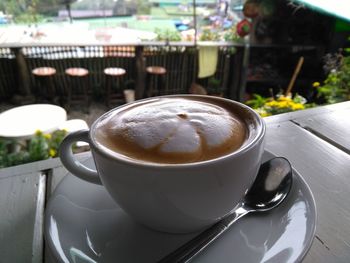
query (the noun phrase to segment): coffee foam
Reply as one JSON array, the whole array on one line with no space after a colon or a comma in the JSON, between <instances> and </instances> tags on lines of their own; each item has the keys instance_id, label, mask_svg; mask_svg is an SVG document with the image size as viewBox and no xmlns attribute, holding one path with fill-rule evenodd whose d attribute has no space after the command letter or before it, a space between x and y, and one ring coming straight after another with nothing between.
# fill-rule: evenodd
<instances>
[{"instance_id":1,"label":"coffee foam","mask_svg":"<svg viewBox=\"0 0 350 263\"><path fill-rule=\"evenodd\" d=\"M234 114L224 107L202 101L180 98L163 98L116 113L102 121L97 127L96 139L107 148L130 157L148 161L164 163L195 162L214 158L239 148L245 140L246 133L244 124Z\"/></svg>"}]
</instances>

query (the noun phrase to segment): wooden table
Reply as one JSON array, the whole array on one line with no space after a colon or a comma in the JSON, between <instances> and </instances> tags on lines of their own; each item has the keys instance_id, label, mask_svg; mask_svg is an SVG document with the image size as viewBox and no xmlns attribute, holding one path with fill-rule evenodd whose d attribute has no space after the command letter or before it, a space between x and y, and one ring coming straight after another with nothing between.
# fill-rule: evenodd
<instances>
[{"instance_id":1,"label":"wooden table","mask_svg":"<svg viewBox=\"0 0 350 263\"><path fill-rule=\"evenodd\" d=\"M266 149L277 155L287 157L308 183L315 197L318 216L316 234L311 248L303 262L311 262L349 262L350 254L350 120L350 102L338 104L270 117L266 118L267 128L267 138ZM45 204L56 185L67 173L58 159L53 159L0 170L0 262L53 262L46 251L43 236L43 225ZM90 158L89 152L78 155L82 161Z\"/></svg>"}]
</instances>

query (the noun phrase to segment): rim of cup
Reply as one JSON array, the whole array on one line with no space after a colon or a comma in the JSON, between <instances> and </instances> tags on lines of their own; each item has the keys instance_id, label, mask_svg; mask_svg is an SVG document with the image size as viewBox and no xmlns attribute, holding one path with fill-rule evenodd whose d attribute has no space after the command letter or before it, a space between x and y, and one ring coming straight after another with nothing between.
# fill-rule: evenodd
<instances>
[{"instance_id":1,"label":"rim of cup","mask_svg":"<svg viewBox=\"0 0 350 263\"><path fill-rule=\"evenodd\" d=\"M97 152L110 159L119 161L129 165L148 167L169 168L183 168L197 166L205 166L215 162L224 161L247 152L249 150L262 140L266 132L266 124L260 115L250 107L242 103L225 98L206 95L182 94L178 94L176 95L168 95L153 97L142 99L113 108L102 115L91 125L89 132L90 146ZM228 103L234 104L246 110L252 116L256 123L256 129L257 127L256 135L249 143L242 145L239 149L221 156L209 160L187 163L159 163L140 160L121 154L111 150L105 149L106 147L97 142L94 136L92 136L96 127L99 122L111 114L111 113L123 108L128 107L146 102L163 98L177 98L175 97L181 98L185 97L194 98L208 98L219 101L225 101Z\"/></svg>"}]
</instances>

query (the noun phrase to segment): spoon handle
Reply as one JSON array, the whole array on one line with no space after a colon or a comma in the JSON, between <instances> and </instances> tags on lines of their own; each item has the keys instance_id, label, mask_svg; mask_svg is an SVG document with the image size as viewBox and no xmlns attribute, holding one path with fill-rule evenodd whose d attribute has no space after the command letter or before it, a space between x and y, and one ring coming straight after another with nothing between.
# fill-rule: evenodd
<instances>
[{"instance_id":1,"label":"spoon handle","mask_svg":"<svg viewBox=\"0 0 350 263\"><path fill-rule=\"evenodd\" d=\"M240 207L232 213L227 216L209 228L205 230L183 245L168 255L161 259L158 263L182 263L189 262L198 254L202 251L214 241L223 233L235 222L240 218L249 212L249 211Z\"/></svg>"}]
</instances>

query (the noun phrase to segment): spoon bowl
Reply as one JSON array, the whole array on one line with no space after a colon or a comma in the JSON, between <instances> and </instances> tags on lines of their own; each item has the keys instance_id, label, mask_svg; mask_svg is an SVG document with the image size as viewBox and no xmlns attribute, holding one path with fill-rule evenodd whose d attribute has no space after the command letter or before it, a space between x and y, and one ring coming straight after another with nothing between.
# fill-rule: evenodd
<instances>
[{"instance_id":1,"label":"spoon bowl","mask_svg":"<svg viewBox=\"0 0 350 263\"><path fill-rule=\"evenodd\" d=\"M276 157L262 164L259 170L259 172L254 183L247 193L242 203L246 209L257 211L266 211L271 209L279 205L285 198L288 194L291 188L292 184L292 169L291 165L287 159L282 157Z\"/></svg>"},{"instance_id":2,"label":"spoon bowl","mask_svg":"<svg viewBox=\"0 0 350 263\"><path fill-rule=\"evenodd\" d=\"M172 263L188 262L212 243L232 225L239 219L245 215L252 212L263 212L268 211L276 207L283 202L290 192L292 185L292 169L291 165L287 159L282 157L276 157L262 164L260 168L255 181L243 199L235 209L234 211L226 216L220 221L198 235L158 262L159 263Z\"/></svg>"}]
</instances>

